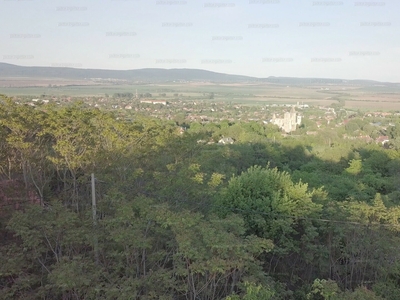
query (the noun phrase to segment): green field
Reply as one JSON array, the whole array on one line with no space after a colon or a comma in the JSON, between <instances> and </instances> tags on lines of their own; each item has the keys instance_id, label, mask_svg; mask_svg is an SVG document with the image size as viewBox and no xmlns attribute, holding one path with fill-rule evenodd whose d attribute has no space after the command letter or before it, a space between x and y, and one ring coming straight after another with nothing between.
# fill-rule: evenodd
<instances>
[{"instance_id":1,"label":"green field","mask_svg":"<svg viewBox=\"0 0 400 300\"><path fill-rule=\"evenodd\" d=\"M93 96L103 96L107 94L111 96L115 93L139 93L152 93L152 98L175 99L174 94L178 93L181 99L197 101L207 99L210 93L214 93L214 101L222 101L238 103L245 103L250 105L266 103L270 104L277 103L294 104L298 102L311 105L329 105L343 99L347 108L386 110L393 110L400 109L400 87L363 86L341 86L337 85L331 86L316 85L312 86L291 86L272 84L232 84L172 83L170 84L141 84L99 85L73 85L53 87L46 86L36 87L0 87L0 93L10 96L28 96L37 97L41 95L52 96L80 96L84 97ZM165 97L159 94L166 93Z\"/></svg>"}]
</instances>

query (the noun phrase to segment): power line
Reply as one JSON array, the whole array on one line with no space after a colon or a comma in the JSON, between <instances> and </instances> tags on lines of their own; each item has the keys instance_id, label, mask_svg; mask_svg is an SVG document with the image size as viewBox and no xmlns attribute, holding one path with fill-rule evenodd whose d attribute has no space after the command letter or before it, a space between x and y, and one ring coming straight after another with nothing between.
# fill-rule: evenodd
<instances>
[{"instance_id":1,"label":"power line","mask_svg":"<svg viewBox=\"0 0 400 300\"><path fill-rule=\"evenodd\" d=\"M266 212L258 211L250 209L246 209L230 208L219 206L219 208L222 208L227 209L233 212L246 212L251 213L268 216L277 216L287 218L291 218L301 220L319 221L321 222L334 223L349 224L353 225L370 226L394 227L399 227L400 229L400 224L391 224L369 223L364 223L352 221L337 220L331 219L324 219L320 218L306 217L290 215L274 212L269 212L271 213Z\"/></svg>"},{"instance_id":2,"label":"power line","mask_svg":"<svg viewBox=\"0 0 400 300\"><path fill-rule=\"evenodd\" d=\"M400 228L400 224L393 224L369 223L365 223L354 221L339 220L323 218L311 217L291 215L278 212L268 212L251 209L243 209L211 204L212 208L218 208L226 211L227 209L233 213L237 213L239 212L257 214L272 217L278 217L295 219L300 220L321 221L319 222L331 223L346 224L364 226L370 226L393 227ZM197 209L201 209L206 207L210 203L202 203L201 205L197 205ZM194 210L190 210L191 212L196 213Z\"/></svg>"},{"instance_id":3,"label":"power line","mask_svg":"<svg viewBox=\"0 0 400 300\"><path fill-rule=\"evenodd\" d=\"M363 223L354 221L338 220L332 219L311 217L290 215L289 214L285 214L278 212L265 212L252 209L248 209L230 208L223 206L212 206L215 208L220 208L224 210L228 210L234 213L239 213L237 212L245 213L249 213L272 217L277 217L293 219L315 221L329 223L345 224L361 226L365 227L372 226L395 228L400 228L400 224L391 224L371 223L373 222L367 223ZM31 201L26 199L20 198L13 198L11 200L20 199L25 201L20 201L13 203L4 203L0 204L0 207L14 206L18 204L26 203L35 204ZM198 209L205 208L208 203L204 203L200 205L197 205ZM105 181L101 181L96 178L93 180L103 183L108 183ZM189 210L194 213L197 211ZM91 195L94 195L93 190ZM164 201L166 200L158 199Z\"/></svg>"}]
</instances>

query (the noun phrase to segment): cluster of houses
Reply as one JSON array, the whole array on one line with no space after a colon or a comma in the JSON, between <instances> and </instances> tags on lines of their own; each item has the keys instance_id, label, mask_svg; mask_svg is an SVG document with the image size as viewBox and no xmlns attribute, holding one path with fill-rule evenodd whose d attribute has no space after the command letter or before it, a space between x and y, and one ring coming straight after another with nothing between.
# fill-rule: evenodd
<instances>
[{"instance_id":1,"label":"cluster of houses","mask_svg":"<svg viewBox=\"0 0 400 300\"><path fill-rule=\"evenodd\" d=\"M141 100L140 103L145 103L154 104L158 104L167 105L167 101L157 100Z\"/></svg>"},{"instance_id":2,"label":"cluster of houses","mask_svg":"<svg viewBox=\"0 0 400 300\"><path fill-rule=\"evenodd\" d=\"M376 144L380 144L384 146L385 144L389 143L389 136L384 136L382 135L374 139L368 135L352 136L345 135L342 137L346 139L357 140L362 140L366 142L367 143L371 143L375 142Z\"/></svg>"}]
</instances>

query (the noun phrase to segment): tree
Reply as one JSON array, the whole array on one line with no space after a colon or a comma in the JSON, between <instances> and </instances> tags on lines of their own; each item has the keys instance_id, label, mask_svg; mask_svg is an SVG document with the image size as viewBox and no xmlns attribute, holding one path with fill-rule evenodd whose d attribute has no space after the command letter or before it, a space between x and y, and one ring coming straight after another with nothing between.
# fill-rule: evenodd
<instances>
[{"instance_id":1,"label":"tree","mask_svg":"<svg viewBox=\"0 0 400 300\"><path fill-rule=\"evenodd\" d=\"M362 161L359 159L354 159L349 162L349 166L345 171L350 174L352 175L356 175L360 174L360 173L362 169Z\"/></svg>"},{"instance_id":2,"label":"tree","mask_svg":"<svg viewBox=\"0 0 400 300\"><path fill-rule=\"evenodd\" d=\"M80 271L91 269L91 262L87 260L87 253L91 254L91 240L86 239L90 232L88 222L79 218L77 214L67 209L59 201L54 201L45 208L35 205L28 206L25 212L17 212L10 221L8 227L15 235L16 241L2 248L2 256L11 258L3 261L0 267L0 282L8 282L1 290L0 297L4 299L22 299L30 298L34 295L46 295L50 298L62 299L72 292L84 293L87 286L93 284L91 272L84 273ZM70 271L66 272L66 266L70 263L74 264L74 270L68 267ZM53 284L49 284L50 276Z\"/></svg>"},{"instance_id":3,"label":"tree","mask_svg":"<svg viewBox=\"0 0 400 300\"><path fill-rule=\"evenodd\" d=\"M55 166L59 177L64 185L64 192L72 186L72 193L64 200L71 205L75 205L78 211L79 207L80 192L78 178L83 178L95 169L96 163L95 159L101 148L100 139L101 133L97 131L93 121L97 118L101 117L100 111L90 109L79 102L71 106L60 109L56 109L50 110L47 117L44 122L43 126L42 135L47 135L53 138L51 155L47 157ZM86 186L86 182L82 182L82 186Z\"/></svg>"},{"instance_id":4,"label":"tree","mask_svg":"<svg viewBox=\"0 0 400 300\"><path fill-rule=\"evenodd\" d=\"M392 139L395 139L400 137L400 124L396 124L395 126L391 126L388 130L389 137Z\"/></svg>"},{"instance_id":5,"label":"tree","mask_svg":"<svg viewBox=\"0 0 400 300\"><path fill-rule=\"evenodd\" d=\"M0 104L0 126L2 129L4 140L2 144L6 151L7 155L7 171L1 167L8 175L9 179L14 179L18 173L21 174L27 190L33 185L39 194L42 205L44 200L44 189L50 180L52 172L51 164L47 157L50 150L50 137L42 135L43 127L46 114L29 106L15 104L9 99L5 99L5 103Z\"/></svg>"},{"instance_id":6,"label":"tree","mask_svg":"<svg viewBox=\"0 0 400 300\"><path fill-rule=\"evenodd\" d=\"M267 272L275 271L284 275L284 280L290 280L294 274L301 276L307 266L313 259L311 254L314 250L309 247L317 236L314 225L307 218L317 216L322 206L313 202L313 195L315 191L309 192L307 184L300 182L295 184L288 173L279 171L275 168L255 166L250 168L239 176L233 178L229 181L228 186L219 197L215 200L214 209L221 217L234 213L238 214L243 217L247 234L251 234L273 240L275 247L264 259ZM293 257L297 257L295 265L292 261Z\"/></svg>"}]
</instances>

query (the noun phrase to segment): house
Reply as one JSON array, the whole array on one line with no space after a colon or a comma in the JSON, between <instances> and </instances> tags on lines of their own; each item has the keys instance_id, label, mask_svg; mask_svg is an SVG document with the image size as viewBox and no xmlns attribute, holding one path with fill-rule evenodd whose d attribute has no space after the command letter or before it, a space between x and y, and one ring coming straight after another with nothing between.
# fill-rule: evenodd
<instances>
[{"instance_id":1,"label":"house","mask_svg":"<svg viewBox=\"0 0 400 300\"><path fill-rule=\"evenodd\" d=\"M186 128L181 126L178 128L178 133L182 135L186 130Z\"/></svg>"},{"instance_id":2,"label":"house","mask_svg":"<svg viewBox=\"0 0 400 300\"><path fill-rule=\"evenodd\" d=\"M167 103L167 101L153 101L153 104L159 104L166 105Z\"/></svg>"},{"instance_id":3,"label":"house","mask_svg":"<svg viewBox=\"0 0 400 300\"><path fill-rule=\"evenodd\" d=\"M387 136L378 136L380 137L376 138L375 142L377 143L381 143L383 145L387 143L388 141L389 143L389 137Z\"/></svg>"},{"instance_id":4,"label":"house","mask_svg":"<svg viewBox=\"0 0 400 300\"><path fill-rule=\"evenodd\" d=\"M224 145L229 144L233 144L234 142L234 140L230 137L222 137L218 142L218 144Z\"/></svg>"},{"instance_id":5,"label":"house","mask_svg":"<svg viewBox=\"0 0 400 300\"><path fill-rule=\"evenodd\" d=\"M155 104L159 104L166 105L167 103L167 101L153 100L141 100L140 103L144 103Z\"/></svg>"}]
</instances>

